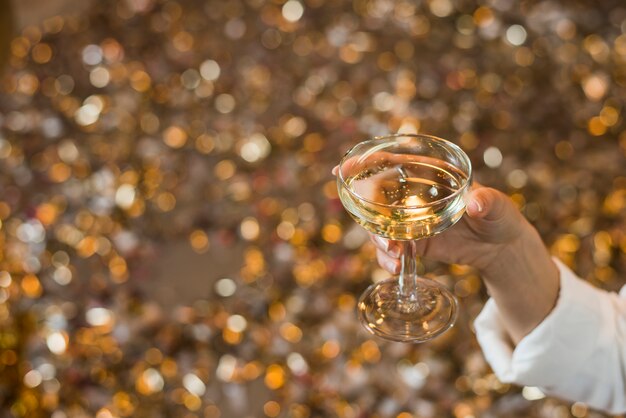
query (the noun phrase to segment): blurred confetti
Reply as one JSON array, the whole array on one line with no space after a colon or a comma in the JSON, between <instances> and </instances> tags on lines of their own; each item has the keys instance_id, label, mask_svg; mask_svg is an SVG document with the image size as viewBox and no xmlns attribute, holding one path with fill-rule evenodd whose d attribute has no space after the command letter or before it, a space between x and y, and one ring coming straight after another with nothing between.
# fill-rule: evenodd
<instances>
[{"instance_id":1,"label":"blurred confetti","mask_svg":"<svg viewBox=\"0 0 626 418\"><path fill-rule=\"evenodd\" d=\"M375 340L361 329L355 317L355 298L372 281L384 277L365 234L343 212L330 171L350 145L373 135L399 131L432 133L460 144L471 155L479 181L507 192L540 231L553 252L591 282L606 289L618 290L626 277L626 133L621 115L626 97L626 9L620 2L407 1L252 0L206 1L121 0L98 3L84 16L50 18L12 38L0 89L0 397L4 417L160 417L603 417L582 404L569 405L546 397L536 388L513 387L500 383L486 365L470 329L487 296L475 271L465 266L441 266L423 259L455 292L463 305L458 326L430 344L406 345ZM213 258L229 272L191 302L168 309L144 290L169 242L184 242L194 253ZM185 287L184 277L171 280Z\"/></svg>"}]
</instances>

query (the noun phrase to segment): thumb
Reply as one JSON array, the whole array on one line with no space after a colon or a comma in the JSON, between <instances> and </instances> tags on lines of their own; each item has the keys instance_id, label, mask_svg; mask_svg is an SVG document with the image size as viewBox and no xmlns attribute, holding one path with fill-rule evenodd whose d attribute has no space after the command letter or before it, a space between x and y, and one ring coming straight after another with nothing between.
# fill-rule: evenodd
<instances>
[{"instance_id":1,"label":"thumb","mask_svg":"<svg viewBox=\"0 0 626 418\"><path fill-rule=\"evenodd\" d=\"M513 237L521 232L522 226L525 221L518 209L510 198L500 191L487 187L478 187L471 191L466 199L467 208L466 211L469 216L472 229L486 238L497 241L506 240Z\"/></svg>"}]
</instances>

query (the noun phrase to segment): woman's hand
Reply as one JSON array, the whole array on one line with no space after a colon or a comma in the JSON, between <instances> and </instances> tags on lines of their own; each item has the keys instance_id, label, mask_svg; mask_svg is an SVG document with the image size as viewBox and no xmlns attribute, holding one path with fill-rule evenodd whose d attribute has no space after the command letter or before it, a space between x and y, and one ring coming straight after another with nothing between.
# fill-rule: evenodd
<instances>
[{"instance_id":1,"label":"woman's hand","mask_svg":"<svg viewBox=\"0 0 626 418\"><path fill-rule=\"evenodd\" d=\"M475 187L466 198L466 215L456 224L444 233L417 242L417 252L427 258L451 264L465 264L473 266L483 273L488 274L490 269L501 254L518 243L525 231L533 229L519 212L511 200L500 192L494 189L483 187ZM377 258L382 267L394 274L399 272L402 247L401 243L370 234L372 240L377 248Z\"/></svg>"},{"instance_id":2,"label":"woman's hand","mask_svg":"<svg viewBox=\"0 0 626 418\"><path fill-rule=\"evenodd\" d=\"M559 273L535 228L523 217L509 197L494 189L476 185L466 196L466 213L458 223L440 234L417 242L417 252L426 258L449 263L470 265L478 269L490 293L501 312L503 321L512 339L516 343L538 325L553 308L558 297L559 285ZM400 271L401 243L369 234L377 249L377 260L383 268L394 274ZM332 172L337 175L337 166Z\"/></svg>"}]
</instances>

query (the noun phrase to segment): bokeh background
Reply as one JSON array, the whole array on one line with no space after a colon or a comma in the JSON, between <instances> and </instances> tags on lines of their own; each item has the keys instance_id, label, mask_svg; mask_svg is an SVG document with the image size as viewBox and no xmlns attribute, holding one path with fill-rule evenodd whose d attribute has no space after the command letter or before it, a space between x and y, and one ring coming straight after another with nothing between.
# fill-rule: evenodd
<instances>
[{"instance_id":1,"label":"bokeh background","mask_svg":"<svg viewBox=\"0 0 626 418\"><path fill-rule=\"evenodd\" d=\"M479 181L508 193L543 236L549 249L594 285L617 291L626 280L626 141L623 113L626 96L626 7L621 1L325 0L114 0L103 2L46 2L1 0L0 5L0 221L0 415L4 417L303 417L456 417L606 417L581 403L571 404L547 397L535 388L501 384L486 364L472 332L472 323L487 297L478 274L469 267L419 262L456 292L461 304L458 326L434 341L419 345L388 343L368 335L357 323L354 300L369 283L387 276L375 264L373 246L342 209L330 170L352 144L371 136L392 132L426 132L450 139L469 153Z\"/></svg>"}]
</instances>

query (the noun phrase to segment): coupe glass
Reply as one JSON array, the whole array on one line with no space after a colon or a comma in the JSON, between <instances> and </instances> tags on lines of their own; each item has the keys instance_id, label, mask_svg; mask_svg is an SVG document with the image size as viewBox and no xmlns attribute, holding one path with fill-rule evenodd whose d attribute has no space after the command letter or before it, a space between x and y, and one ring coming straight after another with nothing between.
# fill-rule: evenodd
<instances>
[{"instance_id":1,"label":"coupe glass","mask_svg":"<svg viewBox=\"0 0 626 418\"><path fill-rule=\"evenodd\" d=\"M420 342L434 338L447 330L454 324L457 314L457 301L453 294L437 281L418 276L416 269L416 240L430 237L447 229L461 218L465 210L464 197L471 183L471 165L468 156L456 145L446 140L431 136L418 134L398 134L371 139L360 143L349 150L340 162L337 178L339 194L342 204L355 221L374 234L390 239L402 241L401 271L398 277L381 281L370 286L362 295L358 304L359 317L364 327L374 334L393 341Z\"/></svg>"}]
</instances>

